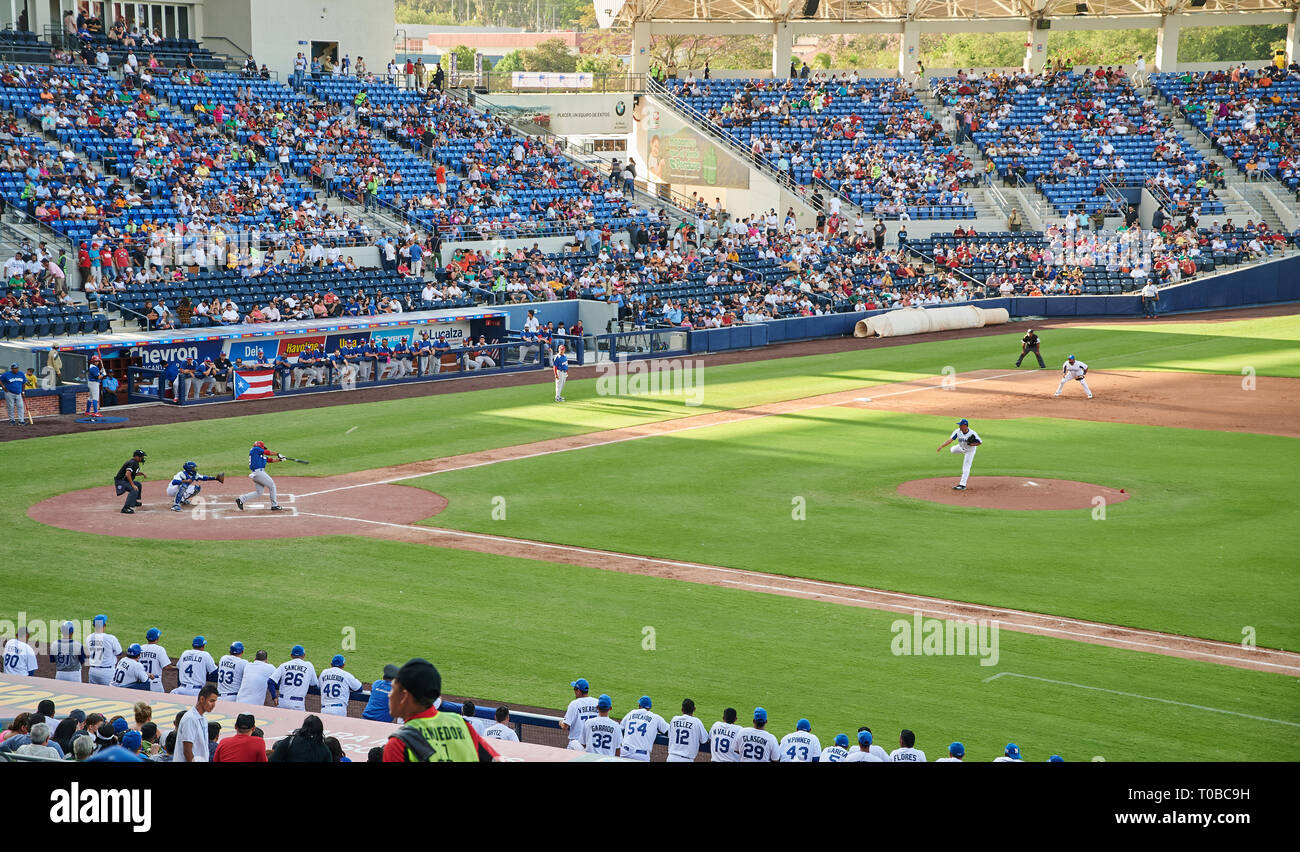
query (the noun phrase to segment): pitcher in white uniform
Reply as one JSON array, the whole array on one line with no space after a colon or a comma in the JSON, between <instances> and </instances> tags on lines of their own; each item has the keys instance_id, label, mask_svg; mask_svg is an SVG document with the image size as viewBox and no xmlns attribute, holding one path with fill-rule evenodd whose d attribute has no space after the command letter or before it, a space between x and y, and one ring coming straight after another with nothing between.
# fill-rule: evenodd
<instances>
[{"instance_id":1,"label":"pitcher in white uniform","mask_svg":"<svg viewBox=\"0 0 1300 852\"><path fill-rule=\"evenodd\" d=\"M950 453L963 453L962 473L959 484L953 486L953 490L966 490L968 480L976 451L982 441L976 432L969 427L969 420L962 418L948 440L938 448L937 452L941 452L946 447L953 443Z\"/></svg>"},{"instance_id":2,"label":"pitcher in white uniform","mask_svg":"<svg viewBox=\"0 0 1300 852\"><path fill-rule=\"evenodd\" d=\"M1063 365L1062 371L1063 375L1054 396L1058 398L1069 380L1078 380L1086 394L1088 399L1092 399L1093 395L1085 378L1089 366L1078 360L1071 354Z\"/></svg>"}]
</instances>

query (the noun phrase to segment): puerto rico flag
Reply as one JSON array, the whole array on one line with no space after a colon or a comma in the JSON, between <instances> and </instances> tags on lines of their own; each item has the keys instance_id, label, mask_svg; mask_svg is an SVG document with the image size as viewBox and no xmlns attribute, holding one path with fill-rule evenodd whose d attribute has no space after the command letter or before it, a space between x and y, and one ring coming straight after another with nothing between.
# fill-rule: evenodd
<instances>
[{"instance_id":1,"label":"puerto rico flag","mask_svg":"<svg viewBox=\"0 0 1300 852\"><path fill-rule=\"evenodd\" d=\"M273 396L273 381L274 369L254 369L256 370L234 371L234 381L235 399L253 399L268 398Z\"/></svg>"}]
</instances>

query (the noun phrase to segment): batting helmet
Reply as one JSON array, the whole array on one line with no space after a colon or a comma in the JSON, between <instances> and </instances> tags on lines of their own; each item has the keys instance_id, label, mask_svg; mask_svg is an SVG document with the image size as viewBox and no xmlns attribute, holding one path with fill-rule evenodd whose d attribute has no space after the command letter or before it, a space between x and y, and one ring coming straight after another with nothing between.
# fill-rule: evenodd
<instances>
[{"instance_id":1,"label":"batting helmet","mask_svg":"<svg viewBox=\"0 0 1300 852\"><path fill-rule=\"evenodd\" d=\"M196 472L198 466L196 462L191 460L192 461L186 461L183 466L183 470L188 473L192 473Z\"/></svg>"},{"instance_id":2,"label":"batting helmet","mask_svg":"<svg viewBox=\"0 0 1300 852\"><path fill-rule=\"evenodd\" d=\"M261 441L256 441L253 446L266 450L266 445Z\"/></svg>"}]
</instances>

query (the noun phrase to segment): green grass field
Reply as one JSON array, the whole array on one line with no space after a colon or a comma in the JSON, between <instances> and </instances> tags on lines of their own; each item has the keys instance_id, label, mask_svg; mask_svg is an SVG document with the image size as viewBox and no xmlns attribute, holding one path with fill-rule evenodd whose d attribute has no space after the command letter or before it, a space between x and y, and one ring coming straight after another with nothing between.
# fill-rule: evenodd
<instances>
[{"instance_id":1,"label":"green grass field","mask_svg":"<svg viewBox=\"0 0 1300 852\"><path fill-rule=\"evenodd\" d=\"M439 664L449 693L560 708L571 695L566 683L581 675L615 698L615 716L647 692L666 716L689 694L709 725L725 706L769 708L778 737L805 715L822 738L869 723L887 747L899 728L911 727L932 759L950 739L962 739L972 760L991 759L1011 739L1034 761L1059 752L1068 759L1280 759L1300 733L1300 692L1295 678L1001 631L998 665L980 666L976 657L899 657L890 653L892 614L557 564L347 537L251 542L133 541L46 528L25 517L28 505L58 493L103 484L135 446L148 448L152 474L164 477L191 456L210 470L236 471L255 438L314 462L291 473L334 474L940 374L941 370L1009 369L1018 333L706 368L705 405L689 408L673 397L597 398L594 379L570 380L565 407L550 404L547 386L518 387L89 434L6 443L0 526L13 547L0 572L11 593L8 609L42 621L107 612L123 640L160 625L173 654L200 631L217 647L237 638L282 659L296 641L320 664L355 630L349 667L367 681L385 664L421 653ZM1136 496L1095 522L1087 512L1016 513L923 504L894 494L898 481L953 474L957 465L933 452L951 427L947 418L841 408L822 409L413 479L451 500L434 525L847 582L1234 641L1250 626L1260 645L1294 649L1300 637L1294 617L1300 593L1291 543L1300 442L1282 437L1047 419L1000 420L980 431L1016 453L982 451L974 475L1019 474L1075 479L1131 489ZM1051 330L1051 352L1072 350L1098 370L1147 369L1300 377L1300 318L1279 317L1228 323L1096 326ZM507 519L492 520L492 497L506 497ZM791 519L792 498L806 498L806 520ZM655 650L642 648L645 627L654 630Z\"/></svg>"}]
</instances>

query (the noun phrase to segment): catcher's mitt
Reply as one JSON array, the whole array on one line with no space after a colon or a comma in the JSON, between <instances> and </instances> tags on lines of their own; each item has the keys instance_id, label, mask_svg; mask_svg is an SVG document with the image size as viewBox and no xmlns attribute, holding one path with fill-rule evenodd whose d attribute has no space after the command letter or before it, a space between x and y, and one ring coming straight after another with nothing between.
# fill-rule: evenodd
<instances>
[{"instance_id":1,"label":"catcher's mitt","mask_svg":"<svg viewBox=\"0 0 1300 852\"><path fill-rule=\"evenodd\" d=\"M967 442L967 446L978 446L982 445L982 441L978 439L971 439Z\"/></svg>"},{"instance_id":2,"label":"catcher's mitt","mask_svg":"<svg viewBox=\"0 0 1300 852\"><path fill-rule=\"evenodd\" d=\"M217 482L224 484L224 480L225 476L224 472L221 472L216 475Z\"/></svg>"}]
</instances>

